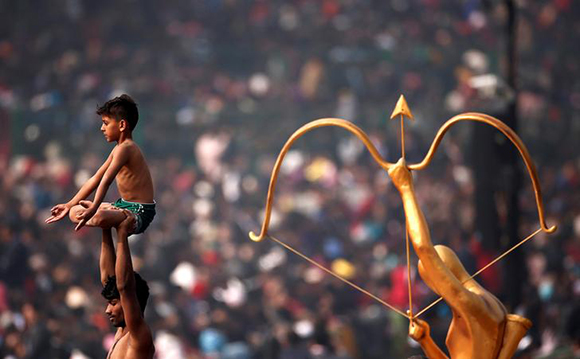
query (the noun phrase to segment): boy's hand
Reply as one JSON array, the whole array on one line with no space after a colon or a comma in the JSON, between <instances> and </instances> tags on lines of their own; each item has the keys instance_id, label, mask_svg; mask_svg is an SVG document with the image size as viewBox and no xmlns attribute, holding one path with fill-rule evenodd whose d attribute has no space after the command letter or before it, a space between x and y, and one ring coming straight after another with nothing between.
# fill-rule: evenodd
<instances>
[{"instance_id":1,"label":"boy's hand","mask_svg":"<svg viewBox=\"0 0 580 359\"><path fill-rule=\"evenodd\" d=\"M92 202L88 201L80 201L79 204L86 209L82 210L81 210L77 216L77 219L80 220L76 227L75 226L75 231L77 231L81 229L94 215L97 211L98 207L93 204Z\"/></svg>"},{"instance_id":2,"label":"boy's hand","mask_svg":"<svg viewBox=\"0 0 580 359\"><path fill-rule=\"evenodd\" d=\"M51 208L51 216L45 220L45 223L48 224L58 221L65 217L68 213L71 207L67 204L58 204Z\"/></svg>"}]
</instances>

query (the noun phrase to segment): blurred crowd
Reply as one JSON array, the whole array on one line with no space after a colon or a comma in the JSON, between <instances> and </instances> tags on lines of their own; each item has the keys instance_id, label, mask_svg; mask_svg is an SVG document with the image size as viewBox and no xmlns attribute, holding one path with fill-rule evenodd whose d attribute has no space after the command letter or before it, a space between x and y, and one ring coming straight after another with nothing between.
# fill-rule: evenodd
<instances>
[{"instance_id":1,"label":"blurred crowd","mask_svg":"<svg viewBox=\"0 0 580 359\"><path fill-rule=\"evenodd\" d=\"M67 201L103 162L111 148L100 136L96 107L114 96L128 92L139 104L140 120L134 136L147 157L155 183L158 214L145 234L129 237L135 269L148 281L151 293L145 316L154 333L157 359L214 358L234 359L305 358L345 359L405 358L422 353L407 337L408 320L330 276L270 240L255 243L248 239L248 231L259 231L272 167L283 142L303 123L323 116L349 119L367 131L381 154L393 163L400 154L396 124L387 119L400 93L404 94L416 118L407 129L407 157L411 163L422 159L438 127L454 113L476 110L500 114L515 94L504 81L507 10L500 1L311 0L283 1L274 0L134 1L59 0L50 2L0 1L0 178L0 356L4 358L103 358L113 342L113 330L105 316L98 270L100 230L87 227L76 233L67 219L50 226L43 224L53 204ZM522 302L510 309L531 319L535 324L521 344L520 358L580 358L580 155L576 141L580 134L580 64L575 53L580 32L580 11L571 0L518 3L518 130L537 164L549 223L560 226L556 235L539 234L522 248L528 280L522 286ZM401 310L408 308L404 218L399 195L357 139L342 130L320 129L303 138L287 156L278 185L270 233ZM447 136L432 167L416 176L417 194L435 242L452 246L471 273L500 253L487 253L474 227L474 180L468 153L469 125ZM521 239L539 228L536 206L527 178L521 192ZM443 346L450 317L449 308L441 303L424 314L436 341ZM480 280L500 298L506 295L502 281L507 275L501 262ZM436 299L413 270L413 305L418 310ZM116 200L113 187L107 200Z\"/></svg>"}]
</instances>

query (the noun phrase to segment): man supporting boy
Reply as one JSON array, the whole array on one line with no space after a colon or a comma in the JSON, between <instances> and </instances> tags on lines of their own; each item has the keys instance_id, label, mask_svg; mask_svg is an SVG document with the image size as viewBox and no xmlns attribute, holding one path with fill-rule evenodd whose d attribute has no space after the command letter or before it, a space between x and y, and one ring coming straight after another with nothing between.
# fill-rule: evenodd
<instances>
[{"instance_id":1,"label":"man supporting boy","mask_svg":"<svg viewBox=\"0 0 580 359\"><path fill-rule=\"evenodd\" d=\"M108 228L117 227L125 218L127 214L119 209L128 209L135 218L135 228L131 229L130 234L143 233L155 216L154 190L151 175L144 157L139 148L132 138L132 132L138 121L138 112L136 103L128 95L124 94L106 102L103 106L98 108L97 113L102 119L101 131L108 142L117 142L106 161L69 202L54 206L51 210L51 216L46 219L46 223L53 223L63 218L68 214L72 222L77 224L74 230L78 230L85 225L95 227ZM117 185L121 198L112 204L103 202L104 197L112 181L116 180ZM85 200L96 189L95 197L93 202Z\"/></svg>"},{"instance_id":2,"label":"man supporting boy","mask_svg":"<svg viewBox=\"0 0 580 359\"><path fill-rule=\"evenodd\" d=\"M110 321L117 329L113 344L108 353L107 359L121 358L126 359L149 359L153 358L155 350L152 333L144 318L144 313L149 295L149 289L147 284L133 269L128 241L129 232L134 226L135 218L127 213L125 209L125 219L117 227L117 250L115 254L111 229L103 229L100 264L101 281L103 285L102 295L108 302L105 311Z\"/></svg>"}]
</instances>

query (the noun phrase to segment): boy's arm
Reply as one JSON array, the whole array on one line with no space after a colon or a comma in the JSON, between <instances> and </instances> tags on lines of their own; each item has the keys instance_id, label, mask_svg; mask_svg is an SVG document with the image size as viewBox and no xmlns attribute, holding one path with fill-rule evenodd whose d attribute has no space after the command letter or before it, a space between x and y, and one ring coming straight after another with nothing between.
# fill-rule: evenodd
<instances>
[{"instance_id":1,"label":"boy's arm","mask_svg":"<svg viewBox=\"0 0 580 359\"><path fill-rule=\"evenodd\" d=\"M82 200L86 199L98 186L106 172L110 166L113 160L114 155L113 157L114 149L110 154L107 159L103 164L97 171L81 188L78 192L68 203L71 207L78 204Z\"/></svg>"},{"instance_id":2,"label":"boy's arm","mask_svg":"<svg viewBox=\"0 0 580 359\"><path fill-rule=\"evenodd\" d=\"M108 158L92 177L86 182L82 186L74 197L67 203L55 205L51 210L51 216L44 221L48 224L52 223L64 218L71 208L79 203L80 201L85 199L96 189L112 161L113 155L112 151Z\"/></svg>"},{"instance_id":3,"label":"boy's arm","mask_svg":"<svg viewBox=\"0 0 580 359\"><path fill-rule=\"evenodd\" d=\"M144 319L140 305L137 298L136 289L135 277L132 264L128 240L129 229L133 227L135 219L132 215L127 215L127 218L121 223L117 229L117 257L115 267L116 283L120 296L121 303L123 310L126 324L129 331L131 341L131 345L139 351L150 349L153 345L153 341L151 332Z\"/></svg>"},{"instance_id":4,"label":"boy's arm","mask_svg":"<svg viewBox=\"0 0 580 359\"><path fill-rule=\"evenodd\" d=\"M98 185L92 205L80 212L77 218L80 220L75 230L79 230L81 228L91 219L98 209L103 200L106 193L109 187L122 167L128 162L130 149L128 146L120 145L115 148L111 153L112 157L110 164L106 169Z\"/></svg>"},{"instance_id":5,"label":"boy's arm","mask_svg":"<svg viewBox=\"0 0 580 359\"><path fill-rule=\"evenodd\" d=\"M102 241L100 258L99 260L101 281L104 287L109 277L115 276L115 263L116 259L115 250L112 237L112 230L109 228L102 230Z\"/></svg>"}]
</instances>

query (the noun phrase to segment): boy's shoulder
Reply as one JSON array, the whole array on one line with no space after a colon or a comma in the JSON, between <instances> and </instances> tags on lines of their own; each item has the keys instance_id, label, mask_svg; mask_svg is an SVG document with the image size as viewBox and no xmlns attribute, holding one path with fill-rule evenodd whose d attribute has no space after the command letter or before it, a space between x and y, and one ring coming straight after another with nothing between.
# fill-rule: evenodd
<instances>
[{"instance_id":1,"label":"boy's shoulder","mask_svg":"<svg viewBox=\"0 0 580 359\"><path fill-rule=\"evenodd\" d=\"M133 141L123 141L125 142L116 145L113 149L114 152L119 151L129 151L137 149L139 149L139 146Z\"/></svg>"},{"instance_id":2,"label":"boy's shoulder","mask_svg":"<svg viewBox=\"0 0 580 359\"><path fill-rule=\"evenodd\" d=\"M116 158L128 160L128 159L133 157L142 155L140 150L136 143L132 141L123 141L125 142L115 145L110 154L109 158Z\"/></svg>"}]
</instances>

